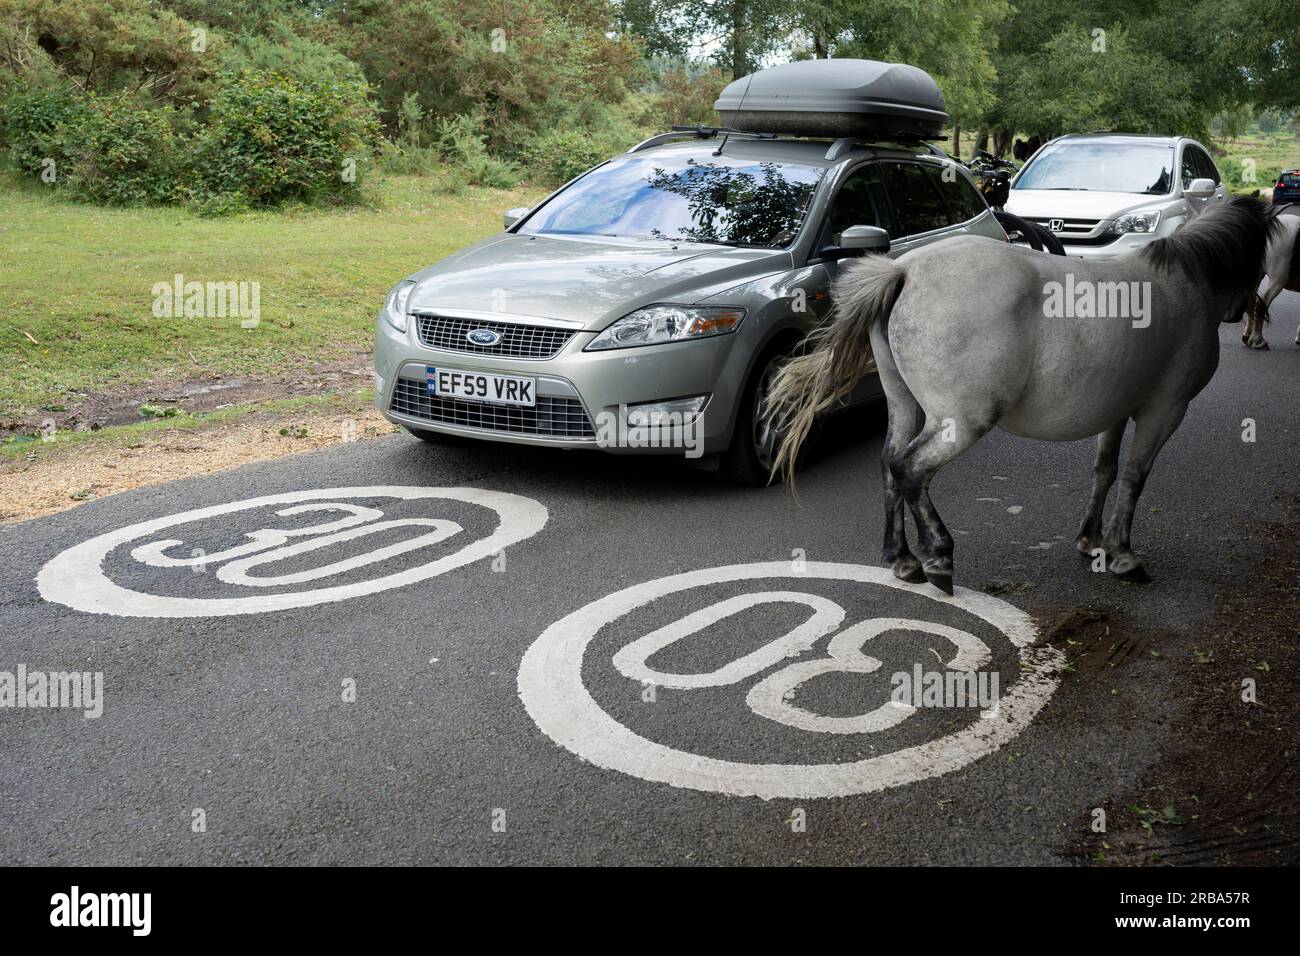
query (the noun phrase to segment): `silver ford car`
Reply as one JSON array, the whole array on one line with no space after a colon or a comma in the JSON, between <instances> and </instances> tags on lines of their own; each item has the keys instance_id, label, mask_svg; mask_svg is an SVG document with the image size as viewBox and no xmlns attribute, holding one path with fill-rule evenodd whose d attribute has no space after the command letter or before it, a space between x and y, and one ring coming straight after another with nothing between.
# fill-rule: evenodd
<instances>
[{"instance_id":1,"label":"silver ford car","mask_svg":"<svg viewBox=\"0 0 1300 956\"><path fill-rule=\"evenodd\" d=\"M949 236L971 234L1007 238L964 171L930 146L865 144L850 137L831 142L701 128L659 135L575 179L531 209L506 212L505 230L403 280L390 292L379 315L374 351L376 405L389 420L432 442L448 435L620 453L672 453L719 464L742 482L766 483L774 439L759 413L766 388L779 365L829 310L828 287L842 259L874 250L896 255ZM874 375L857 389L853 401L867 401L881 394Z\"/></svg>"}]
</instances>

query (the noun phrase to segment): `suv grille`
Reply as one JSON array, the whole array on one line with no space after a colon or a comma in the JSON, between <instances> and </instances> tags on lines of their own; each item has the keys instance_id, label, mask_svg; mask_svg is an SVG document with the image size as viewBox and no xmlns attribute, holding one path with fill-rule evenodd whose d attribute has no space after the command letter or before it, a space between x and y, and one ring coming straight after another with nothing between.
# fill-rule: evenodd
<instances>
[{"instance_id":1,"label":"suv grille","mask_svg":"<svg viewBox=\"0 0 1300 956\"><path fill-rule=\"evenodd\" d=\"M1095 230L1102 220L1092 219L1064 218L1062 229L1055 234L1064 241L1065 237L1073 235L1085 235ZM1047 229L1052 217L1023 217Z\"/></svg>"},{"instance_id":2,"label":"suv grille","mask_svg":"<svg viewBox=\"0 0 1300 956\"><path fill-rule=\"evenodd\" d=\"M419 420L506 433L575 440L594 440L594 427L581 402L576 399L538 396L536 407L532 408L490 404L430 395L423 381L398 378L390 405L391 412Z\"/></svg>"},{"instance_id":3,"label":"suv grille","mask_svg":"<svg viewBox=\"0 0 1300 956\"><path fill-rule=\"evenodd\" d=\"M419 343L429 348L473 354L534 359L550 358L561 350L577 332L571 329L425 314L416 314ZM467 333L477 329L488 329L502 336L496 344L486 346L473 343L466 338Z\"/></svg>"},{"instance_id":4,"label":"suv grille","mask_svg":"<svg viewBox=\"0 0 1300 956\"><path fill-rule=\"evenodd\" d=\"M1115 234L1104 232L1098 235L1093 235L1103 220L1092 219L1066 218L1062 220L1062 229L1053 234L1065 245L1104 246L1113 242L1119 237ZM1047 230L1051 218L1047 217L1024 217Z\"/></svg>"}]
</instances>

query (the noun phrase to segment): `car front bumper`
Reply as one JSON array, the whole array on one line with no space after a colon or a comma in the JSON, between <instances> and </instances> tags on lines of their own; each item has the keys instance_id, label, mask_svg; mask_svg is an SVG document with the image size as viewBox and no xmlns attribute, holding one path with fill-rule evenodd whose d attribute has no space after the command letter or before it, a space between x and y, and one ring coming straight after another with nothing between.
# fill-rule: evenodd
<instances>
[{"instance_id":1,"label":"car front bumper","mask_svg":"<svg viewBox=\"0 0 1300 956\"><path fill-rule=\"evenodd\" d=\"M1158 233L1127 233L1118 237L1112 242L1102 245L1087 245L1062 241L1066 255L1093 260L1101 260L1113 258L1142 249L1161 237Z\"/></svg>"},{"instance_id":2,"label":"car front bumper","mask_svg":"<svg viewBox=\"0 0 1300 956\"><path fill-rule=\"evenodd\" d=\"M420 343L413 318L403 334L378 317L374 353L376 408L392 423L409 428L483 439L570 449L585 448L625 454L673 454L693 457L725 451L734 425L736 406L748 369L748 351L736 333L692 341L596 352L583 352L597 333L579 330L554 357L543 359L505 357L430 348ZM433 398L425 390L426 370L432 367L535 378L537 404L531 412L485 403ZM642 428L629 435L616 424L626 420L626 407L692 396L708 396L698 421L684 428Z\"/></svg>"}]
</instances>

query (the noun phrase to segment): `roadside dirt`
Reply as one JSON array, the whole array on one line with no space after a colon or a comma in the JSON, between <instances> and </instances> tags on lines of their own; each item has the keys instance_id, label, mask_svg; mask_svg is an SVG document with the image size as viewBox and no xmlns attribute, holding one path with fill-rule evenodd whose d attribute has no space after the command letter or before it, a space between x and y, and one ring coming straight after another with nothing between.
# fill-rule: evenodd
<instances>
[{"instance_id":1,"label":"roadside dirt","mask_svg":"<svg viewBox=\"0 0 1300 956\"><path fill-rule=\"evenodd\" d=\"M16 522L61 511L110 494L185 477L208 474L253 462L298 454L340 442L362 440L397 431L372 408L355 402L355 407L342 409L325 405L290 411L251 411L232 420L145 432L135 430L76 441L33 442L29 454L0 463L0 523Z\"/></svg>"},{"instance_id":2,"label":"roadside dirt","mask_svg":"<svg viewBox=\"0 0 1300 956\"><path fill-rule=\"evenodd\" d=\"M349 393L371 386L370 352L353 354L331 362L305 366L274 376L222 376L201 373L181 379L152 382L137 386L66 396L42 409L25 409L0 421L0 438L35 433L48 428L50 422L59 430L86 430L128 424L142 420L141 406L166 414L167 409L199 413L276 399L317 396L332 393Z\"/></svg>"},{"instance_id":3,"label":"roadside dirt","mask_svg":"<svg viewBox=\"0 0 1300 956\"><path fill-rule=\"evenodd\" d=\"M1143 657L1166 657L1178 705L1170 717L1169 749L1136 790L1100 804L1106 815L1106 833L1092 832L1094 807L1081 811L1077 835L1064 852L1067 859L1099 865L1294 865L1300 862L1300 496L1279 495L1275 506L1280 520L1253 523L1251 530L1262 556L1254 569L1237 571L1217 588L1215 612L1187 637L1164 631L1141 631L1111 609L1076 607L1045 628L1045 640L1067 650L1070 661L1064 680L1084 680Z\"/></svg>"}]
</instances>

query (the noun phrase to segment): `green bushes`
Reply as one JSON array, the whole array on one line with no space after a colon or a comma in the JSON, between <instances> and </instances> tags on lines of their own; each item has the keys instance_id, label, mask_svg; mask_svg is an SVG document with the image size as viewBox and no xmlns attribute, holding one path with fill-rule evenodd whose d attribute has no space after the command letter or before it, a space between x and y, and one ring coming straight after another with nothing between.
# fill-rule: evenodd
<instances>
[{"instance_id":1,"label":"green bushes","mask_svg":"<svg viewBox=\"0 0 1300 956\"><path fill-rule=\"evenodd\" d=\"M77 131L84 121L88 111L86 99L70 89L52 87L13 92L0 106L0 136L8 147L10 158L19 171L30 176L45 176L49 182L51 162L54 176L69 165L68 144L77 141Z\"/></svg>"},{"instance_id":2,"label":"green bushes","mask_svg":"<svg viewBox=\"0 0 1300 956\"><path fill-rule=\"evenodd\" d=\"M567 130L556 130L537 137L528 143L524 150L524 157L531 176L544 185L559 186L595 165L608 159L617 149L612 150L589 134L583 132ZM621 149L627 149L629 144L624 144Z\"/></svg>"},{"instance_id":3,"label":"green bushes","mask_svg":"<svg viewBox=\"0 0 1300 956\"><path fill-rule=\"evenodd\" d=\"M146 109L126 94L86 95L58 87L13 93L0 108L4 135L13 162L21 172L67 189L78 199L123 206L174 200L177 178L173 112L167 108Z\"/></svg>"},{"instance_id":4,"label":"green bushes","mask_svg":"<svg viewBox=\"0 0 1300 956\"><path fill-rule=\"evenodd\" d=\"M521 0L506 27L497 11L447 0L369 0L309 14L297 4L256 4L253 12L177 0L0 0L0 152L24 174L81 200L118 205L184 203L213 214L292 203L333 204L356 201L377 155L384 171L425 176L438 191L457 191L466 186L510 188L524 179L542 186L557 186L668 124L711 119L711 100L723 78L717 71L649 70L634 39L609 32L606 0ZM387 138L379 131L381 105Z\"/></svg>"},{"instance_id":5,"label":"green bushes","mask_svg":"<svg viewBox=\"0 0 1300 956\"><path fill-rule=\"evenodd\" d=\"M183 111L122 92L102 95L58 87L12 93L0 107L0 128L12 162L23 173L65 189L76 198L109 205L137 205L184 201L210 213L279 205L286 202L341 203L356 200L378 137L377 119L363 83L299 82L274 73L258 71L223 75L201 125L194 109Z\"/></svg>"},{"instance_id":6,"label":"green bushes","mask_svg":"<svg viewBox=\"0 0 1300 956\"><path fill-rule=\"evenodd\" d=\"M196 184L203 200L210 201L217 197L254 206L272 206L289 201L314 202L345 202L355 197L364 171L369 168L378 132L378 123L364 86L295 81L274 73L258 72L224 76L197 147L194 169Z\"/></svg>"},{"instance_id":7,"label":"green bushes","mask_svg":"<svg viewBox=\"0 0 1300 956\"><path fill-rule=\"evenodd\" d=\"M513 165L489 153L487 147L487 137L483 130L484 121L482 114L459 114L439 120L436 129L436 147L440 155L460 173L469 184L509 189L519 182L519 173Z\"/></svg>"},{"instance_id":8,"label":"green bushes","mask_svg":"<svg viewBox=\"0 0 1300 956\"><path fill-rule=\"evenodd\" d=\"M174 128L175 118L171 108L148 108L136 102L126 92L104 96L90 96L82 124L76 129L77 141L65 145L70 157L66 184L77 198L108 205L137 205L163 203L176 200L180 184L180 168Z\"/></svg>"},{"instance_id":9,"label":"green bushes","mask_svg":"<svg viewBox=\"0 0 1300 956\"><path fill-rule=\"evenodd\" d=\"M1270 189L1280 174L1282 167L1277 165L1262 165L1252 164L1248 166L1236 157L1223 157L1216 160L1223 181L1229 190L1236 192L1248 192L1258 189Z\"/></svg>"}]
</instances>

